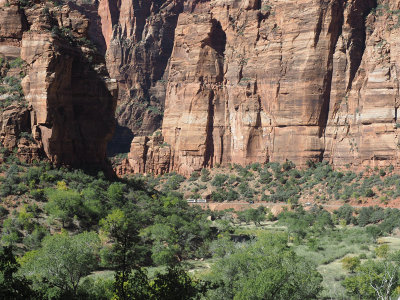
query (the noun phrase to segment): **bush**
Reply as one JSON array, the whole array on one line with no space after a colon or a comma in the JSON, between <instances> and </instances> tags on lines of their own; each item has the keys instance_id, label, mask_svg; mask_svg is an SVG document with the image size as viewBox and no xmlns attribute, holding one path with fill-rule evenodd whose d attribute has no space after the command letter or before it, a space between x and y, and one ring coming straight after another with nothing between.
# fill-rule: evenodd
<instances>
[{"instance_id":1,"label":"bush","mask_svg":"<svg viewBox=\"0 0 400 300\"><path fill-rule=\"evenodd\" d=\"M190 181L194 181L198 180L199 176L200 178L200 173L196 171L195 171L193 172L192 172L190 177L189 180Z\"/></svg>"},{"instance_id":2,"label":"bush","mask_svg":"<svg viewBox=\"0 0 400 300\"><path fill-rule=\"evenodd\" d=\"M353 273L355 269L359 266L361 262L359 257L346 257L341 260L343 268L346 270L351 271L349 272Z\"/></svg>"},{"instance_id":3,"label":"bush","mask_svg":"<svg viewBox=\"0 0 400 300\"><path fill-rule=\"evenodd\" d=\"M170 176L164 186L164 188L166 191L175 190L179 189L181 183L185 181L185 179L182 175L174 174Z\"/></svg>"},{"instance_id":4,"label":"bush","mask_svg":"<svg viewBox=\"0 0 400 300\"><path fill-rule=\"evenodd\" d=\"M218 187L222 187L224 184L228 179L229 178L228 175L222 174L216 174L214 178L211 183L212 185Z\"/></svg>"},{"instance_id":5,"label":"bush","mask_svg":"<svg viewBox=\"0 0 400 300\"><path fill-rule=\"evenodd\" d=\"M374 251L377 257L382 258L386 258L388 256L389 252L389 246L386 244L382 245L381 245L377 247Z\"/></svg>"},{"instance_id":6,"label":"bush","mask_svg":"<svg viewBox=\"0 0 400 300\"><path fill-rule=\"evenodd\" d=\"M202 182L206 182L210 180L210 171L207 169L202 169L201 172L201 180Z\"/></svg>"},{"instance_id":7,"label":"bush","mask_svg":"<svg viewBox=\"0 0 400 300\"><path fill-rule=\"evenodd\" d=\"M70 223L75 215L79 216L81 208L82 203L81 194L74 190L58 190L50 189L45 192L49 201L45 207L46 211L52 216L61 220L63 228L67 224L65 223Z\"/></svg>"},{"instance_id":8,"label":"bush","mask_svg":"<svg viewBox=\"0 0 400 300\"><path fill-rule=\"evenodd\" d=\"M23 66L24 62L24 60L23 60L19 57L9 62L9 66L12 68L21 68Z\"/></svg>"},{"instance_id":9,"label":"bush","mask_svg":"<svg viewBox=\"0 0 400 300\"><path fill-rule=\"evenodd\" d=\"M375 194L372 189L367 189L365 192L365 196L368 197L374 197L375 195Z\"/></svg>"}]
</instances>

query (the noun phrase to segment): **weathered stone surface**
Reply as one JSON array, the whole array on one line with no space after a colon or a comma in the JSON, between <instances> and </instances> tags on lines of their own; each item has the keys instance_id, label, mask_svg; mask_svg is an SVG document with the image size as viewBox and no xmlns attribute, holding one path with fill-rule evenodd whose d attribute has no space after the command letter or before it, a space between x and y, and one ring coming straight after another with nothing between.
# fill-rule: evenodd
<instances>
[{"instance_id":1,"label":"weathered stone surface","mask_svg":"<svg viewBox=\"0 0 400 300\"><path fill-rule=\"evenodd\" d=\"M99 13L102 17L102 26L105 39L109 45L106 57L108 69L112 77L117 79L119 88L119 107L117 111L117 117L120 128L112 144L112 151L128 151L131 139L125 140L120 138L121 134L127 136L126 130L132 135L143 135L150 134L161 126L168 73L168 62L172 51L174 40L174 32L179 14L183 9L183 0L148 1L146 0L117 2L108 0L101 0L99 7Z\"/></svg>"},{"instance_id":2,"label":"weathered stone surface","mask_svg":"<svg viewBox=\"0 0 400 300\"><path fill-rule=\"evenodd\" d=\"M20 41L22 37L23 31L28 30L28 25L25 19L23 11L19 9L18 2L17 0L8 1L0 1L0 54L5 57L10 58L15 58L20 56Z\"/></svg>"},{"instance_id":3,"label":"weathered stone surface","mask_svg":"<svg viewBox=\"0 0 400 300\"><path fill-rule=\"evenodd\" d=\"M34 135L41 141L44 151L51 161L57 164L65 164L75 166L93 166L105 164L105 158L106 144L111 137L115 126L113 113L115 109L116 100L108 89L104 67L96 64L96 58L89 55L97 55L91 52L83 53L89 50L69 44L64 38L43 30L40 23L31 26L31 31L24 33L22 44L22 58L28 63L30 70L23 81L23 86L27 99L33 108L31 118ZM76 11L71 13L68 7L63 7L56 19L62 27L68 28L79 36L86 34L88 22ZM89 57L94 61L90 62ZM73 16L72 20L68 16Z\"/></svg>"},{"instance_id":4,"label":"weathered stone surface","mask_svg":"<svg viewBox=\"0 0 400 300\"><path fill-rule=\"evenodd\" d=\"M332 94L331 102L326 137L326 150L323 156L336 165L366 165L375 166L392 164L399 166L399 144L398 127L399 88L398 79L400 44L398 22L400 15L394 12L400 8L400 1L386 1L382 6L378 7L376 15L370 14L367 18L365 24L365 45L365 49L358 69L353 70L353 75L345 66L350 64L352 60L345 58L341 49L342 45L338 44L334 59L334 65L337 66ZM351 9L347 9L345 28L342 43L347 43L352 33L348 28L347 24L351 24L352 13ZM345 70L350 76L343 76ZM341 94L338 90L342 90Z\"/></svg>"},{"instance_id":5,"label":"weathered stone surface","mask_svg":"<svg viewBox=\"0 0 400 300\"><path fill-rule=\"evenodd\" d=\"M397 116L399 89L397 73L399 66L399 0L387 0L379 8L374 0L333 1L293 0L259 1L237 0L188 1L179 17L175 31L174 46L167 71L168 77L162 132L165 142L171 146L170 169L184 174L220 163L242 163L291 160L302 166L309 159L317 160L326 159L338 166L349 164L357 166L365 165L398 164L399 146ZM152 148L133 141L130 163L140 171L147 170L147 160L142 153L153 153ZM135 153L141 154L135 161Z\"/></svg>"},{"instance_id":6,"label":"weathered stone surface","mask_svg":"<svg viewBox=\"0 0 400 300\"><path fill-rule=\"evenodd\" d=\"M12 151L18 144L18 140L22 132L26 133L30 132L30 124L29 113L28 109L22 106L8 106L4 111L0 113L0 141L3 146L4 147Z\"/></svg>"},{"instance_id":7,"label":"weathered stone surface","mask_svg":"<svg viewBox=\"0 0 400 300\"><path fill-rule=\"evenodd\" d=\"M42 150L39 145L35 142L29 139L23 138L22 137L19 141L18 146L17 155L20 160L26 163L33 163L34 161L38 161L43 158Z\"/></svg>"},{"instance_id":8,"label":"weathered stone surface","mask_svg":"<svg viewBox=\"0 0 400 300\"><path fill-rule=\"evenodd\" d=\"M0 42L15 41L19 41L22 37L23 31L27 29L27 25L24 19L24 15L21 11L18 6L18 1L9 1L9 4L4 3L0 3Z\"/></svg>"},{"instance_id":9,"label":"weathered stone surface","mask_svg":"<svg viewBox=\"0 0 400 300\"><path fill-rule=\"evenodd\" d=\"M154 135L150 138L145 136L141 137L137 137L133 139L130 152L128 157L128 161L131 167L130 172L135 173L151 173L157 175L165 173L170 170L171 156L171 150L170 146L163 142L163 138L159 135Z\"/></svg>"},{"instance_id":10,"label":"weathered stone surface","mask_svg":"<svg viewBox=\"0 0 400 300\"><path fill-rule=\"evenodd\" d=\"M338 167L349 163L355 166L390 164L399 165L398 113L399 101L398 75L400 51L399 0L385 0L378 6L376 0L207 0L117 1L109 0L72 2L62 7L51 7L47 14L40 0L30 8L21 9L16 0L11 0L9 6L0 5L0 51L3 55L17 57L22 43L22 55L30 68L22 86L32 107L31 120L34 136L52 161L79 165L84 162L96 164L104 160L105 144L112 134L114 101L105 81L111 84L101 59L88 45L69 43L69 36L60 37L50 32L56 27L70 29L73 38L83 40L89 36L106 55L107 68L119 87L118 128L113 151L132 149L120 172L158 172L177 171L184 174L217 164L292 160L301 166L308 160L328 160ZM161 126L162 136L150 135Z\"/></svg>"},{"instance_id":11,"label":"weathered stone surface","mask_svg":"<svg viewBox=\"0 0 400 300\"><path fill-rule=\"evenodd\" d=\"M2 115L0 136L2 144L9 148L18 147L18 155L27 162L34 161L42 150L52 163L80 167L90 167L108 169L106 158L106 145L111 138L115 127L114 115L116 104L117 89L116 82L110 79L106 70L104 58L87 41L89 30L89 20L76 9L76 2L59 7L40 1L23 8L18 8L18 1L14 1L0 10L0 15L6 12L9 19L0 21L0 40L12 38L17 41L16 45L21 47L21 57L27 63L26 74L22 82L25 97L29 103L29 113L26 108L16 107L8 107ZM20 138L19 133L24 131L32 134L38 145L25 138Z\"/></svg>"}]
</instances>

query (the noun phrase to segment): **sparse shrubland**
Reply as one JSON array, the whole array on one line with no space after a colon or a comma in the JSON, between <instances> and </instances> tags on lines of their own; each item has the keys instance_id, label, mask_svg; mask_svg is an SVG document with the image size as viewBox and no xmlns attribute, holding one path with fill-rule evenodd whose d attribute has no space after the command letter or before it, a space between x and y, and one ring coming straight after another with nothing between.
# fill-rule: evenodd
<instances>
[{"instance_id":1,"label":"sparse shrubland","mask_svg":"<svg viewBox=\"0 0 400 300\"><path fill-rule=\"evenodd\" d=\"M253 202L260 201L264 202L285 203L292 205L309 202L313 203L342 205L348 203L355 205L386 205L400 197L400 176L394 172L392 166L384 168L367 168L361 172L356 173L348 169L334 170L330 164L309 162L307 168L299 168L289 161L283 164L275 163L268 163L263 165L258 163L244 167L237 164L219 167L210 170L206 169L193 172L189 178L185 179L173 173L156 177L137 175L135 176L145 181L152 181L154 188L165 191L176 190L184 194L184 198L191 198L191 193L197 193L203 198L216 202L232 201Z\"/></svg>"}]
</instances>

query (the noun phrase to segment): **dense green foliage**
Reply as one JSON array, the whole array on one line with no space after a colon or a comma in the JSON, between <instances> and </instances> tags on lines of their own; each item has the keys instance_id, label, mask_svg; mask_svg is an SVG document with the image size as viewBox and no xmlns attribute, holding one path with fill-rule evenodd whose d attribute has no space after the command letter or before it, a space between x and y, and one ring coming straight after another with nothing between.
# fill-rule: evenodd
<instances>
[{"instance_id":1,"label":"dense green foliage","mask_svg":"<svg viewBox=\"0 0 400 300\"><path fill-rule=\"evenodd\" d=\"M258 240L242 247L218 261L213 267L208 279L218 285L218 288L209 290L207 297L210 299L271 299L311 299L316 298L321 289L322 278L313 265L305 260L297 256L287 245L287 240L285 235L274 234L268 234L258 238Z\"/></svg>"},{"instance_id":2,"label":"dense green foliage","mask_svg":"<svg viewBox=\"0 0 400 300\"><path fill-rule=\"evenodd\" d=\"M2 299L35 299L39 298L39 294L31 289L31 282L23 276L17 274L19 267L15 257L12 252L12 247L5 247L0 250L0 294Z\"/></svg>"},{"instance_id":3,"label":"dense green foliage","mask_svg":"<svg viewBox=\"0 0 400 300\"><path fill-rule=\"evenodd\" d=\"M179 193L159 193L139 180L113 182L106 180L102 174L95 177L77 170L57 169L45 164L33 166L16 163L10 165L3 179L3 183L0 187L6 197L2 207L5 218L3 222L1 241L2 245L15 245L17 254L29 250L20 260L22 266L19 272L32 281L31 288L48 298L57 299L87 297L95 297L95 287L99 285L97 280L83 278L101 267L114 270L117 280L114 285L122 284L117 290L124 290L132 271L140 267L159 265L175 265L186 259L210 257L211 253L208 246L221 230L211 230L211 222L206 218L210 213L197 207L190 207ZM20 202L21 206L17 211L7 205ZM109 283L105 282L101 285L110 287ZM87 291L92 291L90 296Z\"/></svg>"},{"instance_id":4,"label":"dense green foliage","mask_svg":"<svg viewBox=\"0 0 400 300\"><path fill-rule=\"evenodd\" d=\"M80 280L85 276L89 275L91 271L95 270L97 266L97 262L96 255L100 246L100 240L96 233L92 232L85 232L77 235L70 236L66 233L58 234L45 238L42 243L42 247L38 250L27 252L21 259L22 266L21 273L26 275L29 279L33 281L33 286L48 298L72 298L77 296Z\"/></svg>"},{"instance_id":5,"label":"dense green foliage","mask_svg":"<svg viewBox=\"0 0 400 300\"><path fill-rule=\"evenodd\" d=\"M369 188L377 195L387 194L387 190L376 188L377 178L372 172L369 176L335 171L327 164L315 164L304 170L298 170L292 163L263 165L253 164L247 167L233 166L230 174L219 169L196 172L187 180L180 175L172 173L159 177L141 176L113 181L107 180L102 173L92 176L81 171L53 167L45 163L30 166L19 162L12 153L3 150L4 160L0 189L2 200L0 214L2 225L1 243L7 253L2 258L10 263L2 265L1 272L6 275L1 283L2 292L11 295L28 292L37 299L169 299L277 299L352 298L372 299L380 296L371 284L382 284L385 269L397 268L396 252L386 244L380 245L381 238L391 236L400 225L400 211L396 209L375 207L356 208L347 204L332 212L325 211L323 206L310 205L305 209L296 203L302 193L310 193L325 182L328 189L331 181L340 182L342 186L338 193L347 192L345 187L357 180L367 196ZM192 185L191 196L201 198L202 192L211 188L211 198L217 201L241 199L253 200L262 190L266 201L283 201L288 203L276 217L266 207L250 208L237 212L231 210L216 212L189 205L179 192ZM387 179L387 189L393 191L393 185L397 185L396 175L389 168L376 171L380 179ZM397 295L398 277L396 272L391 287L384 287L392 296ZM193 262L203 263L208 267L203 273L193 269L187 272ZM326 270L338 265L341 273L334 278ZM331 284L338 284L334 291L330 290ZM375 274L372 281L366 274ZM14 248L14 256L10 251L8 245Z\"/></svg>"},{"instance_id":6,"label":"dense green foliage","mask_svg":"<svg viewBox=\"0 0 400 300\"><path fill-rule=\"evenodd\" d=\"M194 280L182 269L178 267L168 267L167 272L156 274L153 279L149 279L146 273L146 270L141 269L137 269L130 273L126 281L122 282L122 277L116 277L116 292L113 299L118 300L132 299L155 300L163 299L164 300L187 300L196 298L205 292L206 286L202 283ZM123 285L124 289L120 289Z\"/></svg>"}]
</instances>

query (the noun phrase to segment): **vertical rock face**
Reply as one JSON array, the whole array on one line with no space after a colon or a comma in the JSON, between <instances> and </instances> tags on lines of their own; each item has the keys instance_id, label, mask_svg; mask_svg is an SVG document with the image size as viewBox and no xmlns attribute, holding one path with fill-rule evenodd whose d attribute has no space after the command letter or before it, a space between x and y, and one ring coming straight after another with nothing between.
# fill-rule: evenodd
<instances>
[{"instance_id":1,"label":"vertical rock face","mask_svg":"<svg viewBox=\"0 0 400 300\"><path fill-rule=\"evenodd\" d=\"M76 42L83 38L87 32L88 22L81 14L66 7L59 13L54 11L54 20L58 23L52 26L58 26L68 33L66 37L64 32L57 33L46 31L49 16L36 16L30 31L23 34L21 57L28 63L30 70L22 82L27 99L32 106L31 120L34 137L40 141L47 156L56 164L65 164L75 166L96 166L105 164L105 155L107 142L112 136L115 125L113 113L115 110L116 100L111 91L111 85L107 87L107 74L98 54L86 46Z\"/></svg>"},{"instance_id":2,"label":"vertical rock face","mask_svg":"<svg viewBox=\"0 0 400 300\"><path fill-rule=\"evenodd\" d=\"M20 7L19 1L14 1L10 5L0 9L0 15L6 14L10 18L6 21L0 20L0 54L8 55L1 50L11 45L18 48L22 59L26 62L26 75L21 84L30 108L18 107L9 107L3 113L0 119L0 139L4 146L13 143L12 147L18 146L18 152L24 160L30 161L33 153L39 153L39 147L53 163L79 167L106 167L106 146L113 134L115 126L114 116L117 93L116 85L108 76L103 57L95 50L87 38L90 31L89 20L78 11L75 3L57 7L40 1L25 7ZM36 148L30 145L29 139L21 138L18 144L16 140L20 131L31 132L37 144Z\"/></svg>"},{"instance_id":3,"label":"vertical rock face","mask_svg":"<svg viewBox=\"0 0 400 300\"><path fill-rule=\"evenodd\" d=\"M192 171L219 163L243 163L291 160L298 164L304 164L308 160L329 160L335 165L362 165L397 164L399 152L397 128L398 88L399 26L399 0L387 0L378 6L376 0L360 0L344 1L330 0L318 1L308 0L244 1L237 0L215 1L187 1L177 23L172 54L169 62L164 117L162 127L163 143L170 146L171 154L169 169L188 174ZM153 153L151 144L135 138L132 144L132 152L140 152L142 148ZM140 164L139 172L150 171L143 164L148 160L140 158L131 165Z\"/></svg>"},{"instance_id":4,"label":"vertical rock face","mask_svg":"<svg viewBox=\"0 0 400 300\"><path fill-rule=\"evenodd\" d=\"M301 166L308 160L328 160L338 166L350 164L355 166L389 164L398 165L399 153L398 121L399 93L398 75L400 51L400 0L360 0L159 0L155 1L127 0L71 1L63 7L44 9L44 1L37 1L29 7L21 7L18 0L0 1L0 53L9 58L21 56L28 62L28 73L22 84L29 103L30 119L34 135L48 157L57 162L78 165L83 163L96 164L104 160L105 147L112 134L115 99L118 95L118 124L110 152L130 152L124 168L139 172L163 173L174 170L186 174L199 169L223 163L242 163L292 160ZM11 137L12 128L2 125L3 136ZM87 41L88 36L94 41L99 51L95 51ZM105 54L106 70L99 52ZM110 83L108 72L117 82ZM113 86L118 84L119 92L117 96ZM1 124L20 124L13 120Z\"/></svg>"},{"instance_id":5,"label":"vertical rock face","mask_svg":"<svg viewBox=\"0 0 400 300\"><path fill-rule=\"evenodd\" d=\"M171 59L163 129L165 140L174 150L174 163L172 168L184 173L218 163L235 162L239 163L260 162L288 159L303 164L309 159L320 159L324 153L325 143L324 139L330 95L335 47L342 30L345 3L340 1L324 1L317 3L311 0L301 1L233 1L215 2L210 10L210 3L201 3L190 7L179 17L173 54ZM365 7L366 14L374 7Z\"/></svg>"},{"instance_id":6,"label":"vertical rock face","mask_svg":"<svg viewBox=\"0 0 400 300\"><path fill-rule=\"evenodd\" d=\"M151 173L157 175L165 173L169 171L171 162L171 148L167 145L162 142L162 136L156 134L151 137L136 137L133 141L131 146L131 150L128 157L128 162L131 167L130 172L135 173Z\"/></svg>"},{"instance_id":7,"label":"vertical rock face","mask_svg":"<svg viewBox=\"0 0 400 300\"><path fill-rule=\"evenodd\" d=\"M169 0L151 1L143 0L117 1L101 0L99 6L99 12L103 17L103 32L108 45L106 58L109 71L112 77L117 79L119 88L119 107L117 111L117 117L119 125L112 145L111 152L119 151L128 152L133 135L143 135L150 134L161 126L166 90L168 64L174 41L174 32L179 14L182 10L184 0Z\"/></svg>"},{"instance_id":8,"label":"vertical rock face","mask_svg":"<svg viewBox=\"0 0 400 300\"><path fill-rule=\"evenodd\" d=\"M27 30L28 25L18 5L18 1L14 0L7 3L6 1L0 1L0 52L3 56L10 57L18 57L20 52L20 42L24 30Z\"/></svg>"},{"instance_id":9,"label":"vertical rock face","mask_svg":"<svg viewBox=\"0 0 400 300\"><path fill-rule=\"evenodd\" d=\"M4 110L1 115L0 120L0 141L4 148L11 150L18 146L18 139L21 132L28 132L30 129L29 115L29 111L24 107L11 105Z\"/></svg>"},{"instance_id":10,"label":"vertical rock face","mask_svg":"<svg viewBox=\"0 0 400 300\"><path fill-rule=\"evenodd\" d=\"M399 85L398 81L400 45L399 32L400 16L399 12L400 2L396 1L385 1L377 7L376 12L365 17L365 21L353 15L357 13L354 6L347 9L345 13L346 20L341 42L337 44L334 60L334 77L328 124L326 132L326 147L325 158L330 160L336 165L352 164L359 165L384 165L391 164L398 165L399 159L399 127L397 117L399 102ZM356 40L357 26L364 31L361 39ZM349 45L347 52L343 51L345 44ZM363 51L362 56L356 51ZM364 4L359 1L354 4Z\"/></svg>"}]
</instances>

